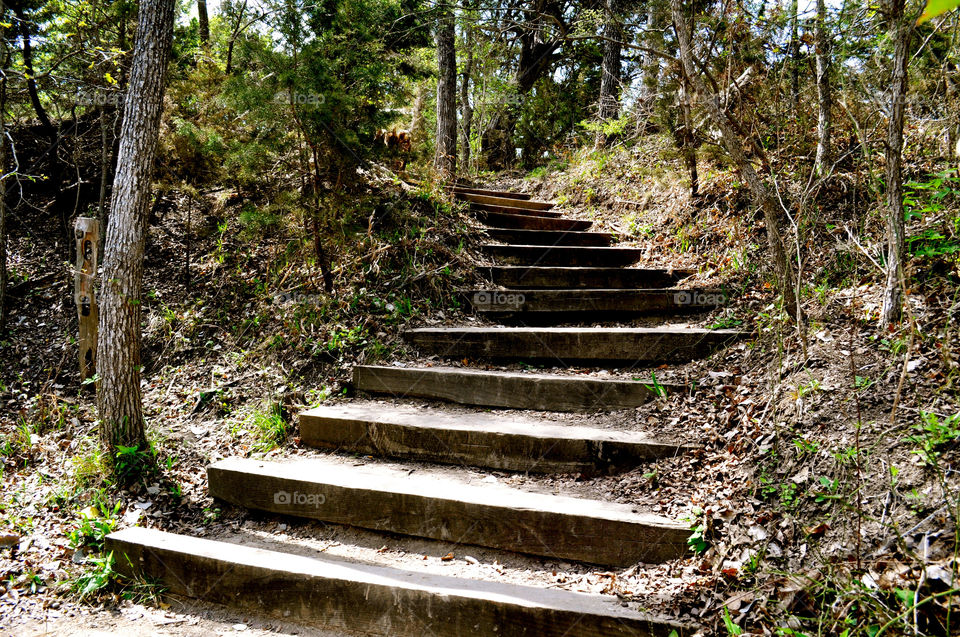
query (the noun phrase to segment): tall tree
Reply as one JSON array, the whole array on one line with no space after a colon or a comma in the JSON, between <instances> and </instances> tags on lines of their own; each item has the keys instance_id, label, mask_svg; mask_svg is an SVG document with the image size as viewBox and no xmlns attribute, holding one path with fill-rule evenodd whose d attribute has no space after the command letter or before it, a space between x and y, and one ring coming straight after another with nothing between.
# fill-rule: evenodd
<instances>
[{"instance_id":1,"label":"tall tree","mask_svg":"<svg viewBox=\"0 0 960 637\"><path fill-rule=\"evenodd\" d=\"M788 65L790 81L790 105L792 113L795 118L798 114L799 98L800 63L799 14L799 4L798 0L791 0L790 31L790 37L788 45Z\"/></svg>"},{"instance_id":2,"label":"tall tree","mask_svg":"<svg viewBox=\"0 0 960 637\"><path fill-rule=\"evenodd\" d=\"M27 80L27 88L31 104L44 130L51 131L54 127L41 103L35 78L36 74L34 70L30 28L31 23L25 12L24 2L18 1L9 3L16 17L22 45L22 57Z\"/></svg>"},{"instance_id":3,"label":"tall tree","mask_svg":"<svg viewBox=\"0 0 960 637\"><path fill-rule=\"evenodd\" d=\"M455 175L457 159L456 152L457 136L456 85L455 24L452 8L448 3L441 6L436 38L439 75L437 89L437 118L436 155L435 165L442 172L451 178Z\"/></svg>"},{"instance_id":4,"label":"tall tree","mask_svg":"<svg viewBox=\"0 0 960 637\"><path fill-rule=\"evenodd\" d=\"M140 0L137 33L124 110L119 152L104 253L102 301L99 325L100 341L98 353L98 410L103 444L111 451L119 445L137 447L144 445L145 437L140 384L141 297L151 175L154 163L165 84L165 74L172 43L175 3L170 0Z\"/></svg>"},{"instance_id":5,"label":"tall tree","mask_svg":"<svg viewBox=\"0 0 960 637\"><path fill-rule=\"evenodd\" d=\"M619 93L621 78L621 44L623 36L623 29L620 18L621 0L606 0L605 15L602 69L598 110L598 117L601 124L607 121L618 117L620 108ZM607 137L602 128L597 131L595 142L596 147L607 144Z\"/></svg>"},{"instance_id":6,"label":"tall tree","mask_svg":"<svg viewBox=\"0 0 960 637\"><path fill-rule=\"evenodd\" d=\"M201 44L205 49L209 44L210 36L208 10L206 0L198 0L198 16L199 36Z\"/></svg>"},{"instance_id":7,"label":"tall tree","mask_svg":"<svg viewBox=\"0 0 960 637\"><path fill-rule=\"evenodd\" d=\"M894 47L891 72L889 117L887 131L885 165L886 197L886 282L883 299L881 322L885 326L899 321L902 310L902 288L905 241L902 168L902 156L905 103L908 86L907 66L909 59L909 49L914 30L915 16L906 16L906 0L888 0L885 7L889 38Z\"/></svg>"},{"instance_id":8,"label":"tall tree","mask_svg":"<svg viewBox=\"0 0 960 637\"><path fill-rule=\"evenodd\" d=\"M467 21L464 23L466 58L461 76L460 93L460 141L461 165L464 170L468 167L471 153L471 140L473 120L473 109L470 99L470 86L473 69L474 57L474 26Z\"/></svg>"},{"instance_id":9,"label":"tall tree","mask_svg":"<svg viewBox=\"0 0 960 637\"><path fill-rule=\"evenodd\" d=\"M778 204L770 188L758 174L748 159L737 126L722 109L719 97L708 90L693 59L691 37L691 26L684 15L681 0L671 0L671 8L683 71L696 93L700 95L702 103L709 116L720 132L722 145L733 162L735 168L750 188L756 203L763 212L769 246L785 308L792 316L799 317L801 313L797 299L796 283L791 263L787 255L779 228Z\"/></svg>"},{"instance_id":10,"label":"tall tree","mask_svg":"<svg viewBox=\"0 0 960 637\"><path fill-rule=\"evenodd\" d=\"M831 114L832 102L830 72L831 68L831 39L826 27L826 0L817 0L817 8L815 32L816 79L818 100L818 124L817 128L818 140L815 163L815 174L820 175L826 174L826 166L830 160L831 148Z\"/></svg>"}]
</instances>

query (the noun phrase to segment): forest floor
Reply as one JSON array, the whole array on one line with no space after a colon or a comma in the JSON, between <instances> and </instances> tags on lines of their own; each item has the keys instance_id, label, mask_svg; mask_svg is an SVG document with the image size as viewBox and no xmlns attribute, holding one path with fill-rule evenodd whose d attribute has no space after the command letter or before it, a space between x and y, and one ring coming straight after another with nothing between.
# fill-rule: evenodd
<instances>
[{"instance_id":1,"label":"forest floor","mask_svg":"<svg viewBox=\"0 0 960 637\"><path fill-rule=\"evenodd\" d=\"M699 450L614 476L536 476L474 470L468 479L566 495L600 497L689 522L701 538L687 559L617 571L518 556L507 560L490 550L367 533L356 529L262 515L216 503L206 495L205 465L226 456L302 457L322 453L299 447L295 414L322 402L355 400L347 383L351 365L360 362L437 364L411 353L398 338L404 325L483 323L463 313L454 291L475 283L474 223L459 209L440 206L429 196L378 183L367 195L372 201L334 243L335 293L327 296L299 236L283 227L256 241L239 226L240 210L221 192L206 193L200 205L168 190L151 226L145 284L144 403L159 470L120 490L103 478L91 386L81 386L76 369L75 320L66 252L51 236L14 227L13 266L24 293L11 308L12 330L0 353L0 425L3 461L0 626L4 634L142 634L323 633L168 596L150 587L97 586L112 578L98 555L104 533L135 524L250 544L277 537L287 548L440 573L610 594L663 615L717 627L729 621L758 632L821 626L825 634L839 633L850 619L867 624L903 616L930 634L941 634L949 604L956 610L960 417L956 391L958 339L955 263L914 262L909 329L880 333L876 327L881 281L858 245L841 232L819 224L804 239L834 246L804 267L804 308L809 320L804 333L777 311L765 261L761 223L745 224L746 194L719 169L704 180L704 195L691 204L673 163L656 148L641 153L623 149L615 159L585 155L551 172L495 175L477 182L556 199L569 215L592 219L648 253L642 265L692 268L698 272L684 287L722 285L731 292L732 306L675 322L746 329L753 337L704 361L660 369L568 369L562 372L685 382L692 387L631 410L599 414L551 414L552 419L647 432L659 439L697 444ZM192 229L190 287L184 276L183 254L188 221ZM343 463L364 463L366 458L338 456ZM444 469L405 463L424 473ZM452 364L489 367L466 359Z\"/></svg>"}]
</instances>

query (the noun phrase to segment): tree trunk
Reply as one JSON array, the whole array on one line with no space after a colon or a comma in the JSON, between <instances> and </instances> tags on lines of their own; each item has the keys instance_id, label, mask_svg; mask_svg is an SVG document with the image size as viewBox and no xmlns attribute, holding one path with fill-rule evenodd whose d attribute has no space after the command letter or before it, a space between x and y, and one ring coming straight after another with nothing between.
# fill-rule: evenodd
<instances>
[{"instance_id":1,"label":"tree trunk","mask_svg":"<svg viewBox=\"0 0 960 637\"><path fill-rule=\"evenodd\" d=\"M742 141L734 125L722 109L718 97L708 91L698 72L692 56L691 29L682 12L681 0L671 0L671 9L678 41L683 71L696 92L700 95L703 106L721 133L721 142L741 176L750 188L756 202L763 211L769 247L774 262L776 275L786 310L797 319L801 316L797 298L793 269L787 255L779 229L778 206L773 194L756 172L746 156Z\"/></svg>"},{"instance_id":2,"label":"tree trunk","mask_svg":"<svg viewBox=\"0 0 960 637\"><path fill-rule=\"evenodd\" d=\"M204 49L208 48L210 37L209 24L209 20L206 0L198 0L198 15L199 37L201 44Z\"/></svg>"},{"instance_id":3,"label":"tree trunk","mask_svg":"<svg viewBox=\"0 0 960 637\"><path fill-rule=\"evenodd\" d=\"M474 53L473 48L474 42L472 25L468 24L464 27L466 31L465 45L467 56L462 75L460 87L460 128L461 136L460 140L461 166L464 170L468 169L471 153L471 141L473 117L473 108L470 102L469 91L473 68Z\"/></svg>"},{"instance_id":4,"label":"tree trunk","mask_svg":"<svg viewBox=\"0 0 960 637\"><path fill-rule=\"evenodd\" d=\"M817 0L817 11L815 32L816 70L816 76L818 100L818 142L815 163L815 175L825 175L827 171L827 165L831 159L831 111L832 103L830 73L831 65L831 40L826 28L826 0Z\"/></svg>"},{"instance_id":5,"label":"tree trunk","mask_svg":"<svg viewBox=\"0 0 960 637\"><path fill-rule=\"evenodd\" d=\"M620 108L619 97L619 92L621 77L621 43L623 35L623 31L619 15L621 0L606 0L606 17L604 27L604 38L600 92L598 107L598 118L601 125L610 120L618 117ZM607 136L602 129L597 131L594 145L598 147L608 144Z\"/></svg>"},{"instance_id":6,"label":"tree trunk","mask_svg":"<svg viewBox=\"0 0 960 637\"><path fill-rule=\"evenodd\" d=\"M102 300L99 326L100 338L98 357L99 384L97 392L101 439L111 456L118 445L142 447L145 443L140 384L141 295L151 176L155 157L164 90L164 78L172 42L175 3L168 0L140 0L137 33L121 132L120 147L104 255Z\"/></svg>"},{"instance_id":7,"label":"tree trunk","mask_svg":"<svg viewBox=\"0 0 960 637\"><path fill-rule=\"evenodd\" d=\"M31 104L43 128L49 132L53 130L53 126L40 102L33 65L32 48L29 30L28 21L21 5L19 3L11 6L17 18L22 44L22 54L24 67L27 77L27 88Z\"/></svg>"},{"instance_id":8,"label":"tree trunk","mask_svg":"<svg viewBox=\"0 0 960 637\"><path fill-rule=\"evenodd\" d=\"M908 86L907 68L909 57L909 48L914 28L913 18L905 16L905 0L890 0L888 4L889 38L894 44L891 79L890 113L887 131L885 164L887 245L886 260L886 284L883 299L881 326L899 322L902 310L902 288L905 238L902 178L902 154L905 102Z\"/></svg>"},{"instance_id":9,"label":"tree trunk","mask_svg":"<svg viewBox=\"0 0 960 637\"><path fill-rule=\"evenodd\" d=\"M9 56L5 56L3 63L3 71L0 75L0 336L5 336L7 332L7 290L8 282L7 259L6 189L6 154L7 142L5 126L6 88L7 75L6 70ZM4 27L0 24L0 35L3 35Z\"/></svg>"},{"instance_id":10,"label":"tree trunk","mask_svg":"<svg viewBox=\"0 0 960 637\"><path fill-rule=\"evenodd\" d=\"M457 139L456 84L455 26L452 8L447 4L441 13L436 36L439 75L437 90L437 128L435 165L446 177L451 179L455 176L457 159L456 150Z\"/></svg>"},{"instance_id":11,"label":"tree trunk","mask_svg":"<svg viewBox=\"0 0 960 637\"><path fill-rule=\"evenodd\" d=\"M689 80L681 72L682 77L681 96L682 128L680 138L685 161L690 175L691 189L691 197L696 198L699 193L699 181L695 145L694 126L691 105L691 90Z\"/></svg>"},{"instance_id":12,"label":"tree trunk","mask_svg":"<svg viewBox=\"0 0 960 637\"><path fill-rule=\"evenodd\" d=\"M788 45L790 88L790 104L792 113L795 117L798 115L799 95L799 77L800 63L799 59L800 43L798 31L799 29L799 5L798 0L791 0L791 16L790 39Z\"/></svg>"}]
</instances>

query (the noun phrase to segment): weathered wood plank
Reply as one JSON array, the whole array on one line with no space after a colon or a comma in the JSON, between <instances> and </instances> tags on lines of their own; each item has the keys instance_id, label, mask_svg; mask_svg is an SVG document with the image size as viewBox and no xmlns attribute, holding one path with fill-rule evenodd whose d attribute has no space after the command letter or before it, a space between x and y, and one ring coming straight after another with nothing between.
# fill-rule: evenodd
<instances>
[{"instance_id":1,"label":"weathered wood plank","mask_svg":"<svg viewBox=\"0 0 960 637\"><path fill-rule=\"evenodd\" d=\"M81 380L92 378L96 373L96 357L98 345L98 306L95 294L95 279L97 274L99 255L99 237L100 225L98 219L87 217L78 217L75 222L76 256L75 284L74 298L77 309L79 330L78 339L80 376Z\"/></svg>"},{"instance_id":2,"label":"weathered wood plank","mask_svg":"<svg viewBox=\"0 0 960 637\"><path fill-rule=\"evenodd\" d=\"M545 209L541 210L535 209L521 208L513 206L497 205L475 203L471 202L469 206L471 210L477 213L486 212L497 212L507 214L524 214L532 216L559 218L563 216L563 212L553 209Z\"/></svg>"},{"instance_id":3,"label":"weathered wood plank","mask_svg":"<svg viewBox=\"0 0 960 637\"><path fill-rule=\"evenodd\" d=\"M685 446L657 442L645 434L550 423L539 419L512 416L508 419L494 414L455 414L400 405L387 406L379 403L352 403L317 407L299 415L301 443L311 446L378 456L535 473L582 473L591 475L629 470L648 460L679 455L689 449Z\"/></svg>"},{"instance_id":4,"label":"weathered wood plank","mask_svg":"<svg viewBox=\"0 0 960 637\"><path fill-rule=\"evenodd\" d=\"M548 210L554 207L553 203L544 201L526 200L508 198L468 193L456 193L455 196L459 199L473 203L537 210Z\"/></svg>"},{"instance_id":5,"label":"weathered wood plank","mask_svg":"<svg viewBox=\"0 0 960 637\"><path fill-rule=\"evenodd\" d=\"M183 536L152 529L133 527L108 535L105 548L116 556L116 569L123 574L159 581L168 592L338 631L395 637L482 635L490 637L517 635L552 637L598 637L610 635L665 637L675 630L679 636L693 633L689 627L651 617L622 606L617 598L420 573L333 559L320 554L310 557L218 541Z\"/></svg>"},{"instance_id":6,"label":"weathered wood plank","mask_svg":"<svg viewBox=\"0 0 960 637\"><path fill-rule=\"evenodd\" d=\"M649 289L673 286L678 281L691 275L690 271L663 269L635 268L550 267L499 266L483 268L482 272L492 283L508 288L545 288L558 289L562 288L623 289Z\"/></svg>"},{"instance_id":7,"label":"weathered wood plank","mask_svg":"<svg viewBox=\"0 0 960 637\"><path fill-rule=\"evenodd\" d=\"M725 305L728 299L727 293L721 290L641 289L637 290L611 289L583 289L521 290L476 290L467 292L466 296L475 311L495 314L568 313L677 314L708 310ZM504 303L498 303L498 299L504 299Z\"/></svg>"},{"instance_id":8,"label":"weathered wood plank","mask_svg":"<svg viewBox=\"0 0 960 637\"><path fill-rule=\"evenodd\" d=\"M656 328L548 328L526 327L458 328L423 328L404 331L404 337L423 353L442 357L541 360L557 361L562 364L572 361L614 361L630 364L683 362L707 356L715 349L743 336L741 332L733 330L714 330L660 327Z\"/></svg>"},{"instance_id":9,"label":"weathered wood plank","mask_svg":"<svg viewBox=\"0 0 960 637\"><path fill-rule=\"evenodd\" d=\"M510 228L540 230L575 231L581 231L586 230L592 226L594 222L588 221L530 215L497 213L481 211L477 213L477 218L488 226L503 228Z\"/></svg>"},{"instance_id":10,"label":"weathered wood plank","mask_svg":"<svg viewBox=\"0 0 960 637\"><path fill-rule=\"evenodd\" d=\"M656 396L651 389L652 381L603 379L591 377L463 369L450 367L411 368L359 366L353 369L354 386L361 391L446 400L458 403L519 409L573 412L577 411L590 412L632 408L644 404ZM669 393L686 390L683 385L667 384L663 388Z\"/></svg>"},{"instance_id":11,"label":"weathered wood plank","mask_svg":"<svg viewBox=\"0 0 960 637\"><path fill-rule=\"evenodd\" d=\"M593 247L608 246L612 243L613 235L603 232L583 232L491 228L486 231L487 236L495 240L510 244L525 245L570 246Z\"/></svg>"},{"instance_id":12,"label":"weathered wood plank","mask_svg":"<svg viewBox=\"0 0 960 637\"><path fill-rule=\"evenodd\" d=\"M477 188L469 186L455 185L452 189L456 192L468 193L472 194L483 195L506 198L528 200L532 198L531 195L525 193L501 191L487 189Z\"/></svg>"},{"instance_id":13,"label":"weathered wood plank","mask_svg":"<svg viewBox=\"0 0 960 637\"><path fill-rule=\"evenodd\" d=\"M633 264L644 256L643 250L634 248L606 247L537 246L484 244L482 248L485 253L502 263L519 265L615 267Z\"/></svg>"},{"instance_id":14,"label":"weathered wood plank","mask_svg":"<svg viewBox=\"0 0 960 637\"><path fill-rule=\"evenodd\" d=\"M412 474L380 465L350 466L324 459L285 463L274 463L242 458L230 458L210 465L207 470L210 495L247 508L426 538L489 547L536 555L613 566L624 566L640 562L660 562L684 555L689 532L685 526L659 517L633 513L629 506L584 499L532 493L495 484L478 486L436 476Z\"/></svg>"}]
</instances>

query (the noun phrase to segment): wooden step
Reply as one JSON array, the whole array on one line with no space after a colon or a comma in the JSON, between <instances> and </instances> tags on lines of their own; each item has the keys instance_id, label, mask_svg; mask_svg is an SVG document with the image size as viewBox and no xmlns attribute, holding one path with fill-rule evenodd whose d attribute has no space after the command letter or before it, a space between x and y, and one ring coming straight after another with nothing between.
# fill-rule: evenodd
<instances>
[{"instance_id":1,"label":"wooden step","mask_svg":"<svg viewBox=\"0 0 960 637\"><path fill-rule=\"evenodd\" d=\"M175 534L136 526L108 535L105 549L115 555L115 569L124 575L157 582L169 593L226 605L250 612L304 623L330 631L397 637L441 636L446 637L524 635L554 637L625 635L692 635L693 628L658 619L624 607L619 598L430 574L334 559L319 553L309 556Z\"/></svg>"},{"instance_id":2,"label":"wooden step","mask_svg":"<svg viewBox=\"0 0 960 637\"><path fill-rule=\"evenodd\" d=\"M486 289L470 291L465 296L475 311L494 314L539 313L592 313L651 314L677 314L709 310L725 305L729 296L721 290L647 289L643 290L608 289L510 290Z\"/></svg>"},{"instance_id":3,"label":"wooden step","mask_svg":"<svg viewBox=\"0 0 960 637\"><path fill-rule=\"evenodd\" d=\"M521 208L510 206L470 203L469 206L472 211L477 212L497 212L507 214L524 214L534 216L557 218L562 217L563 212L553 209L542 210Z\"/></svg>"},{"instance_id":4,"label":"wooden step","mask_svg":"<svg viewBox=\"0 0 960 637\"><path fill-rule=\"evenodd\" d=\"M615 328L463 327L450 328L423 328L404 331L404 337L423 353L448 358L548 360L564 364L570 361L614 361L630 364L683 362L707 356L715 349L744 336L741 332L733 330L712 330L677 327L635 328Z\"/></svg>"},{"instance_id":5,"label":"wooden step","mask_svg":"<svg viewBox=\"0 0 960 637\"><path fill-rule=\"evenodd\" d=\"M560 288L597 289L649 289L673 286L676 282L691 275L692 271L640 268L543 267L507 266L483 267L483 274L495 284L508 288L545 288L556 289Z\"/></svg>"},{"instance_id":6,"label":"wooden step","mask_svg":"<svg viewBox=\"0 0 960 637\"><path fill-rule=\"evenodd\" d=\"M210 495L246 508L354 526L379 531L520 552L535 555L613 566L625 566L640 562L659 562L683 556L690 531L682 524L654 516L633 513L630 506L583 499L533 493L496 484L479 486L435 475L413 473L380 465L353 466L326 459L281 463L231 457L207 467Z\"/></svg>"},{"instance_id":7,"label":"wooden step","mask_svg":"<svg viewBox=\"0 0 960 637\"><path fill-rule=\"evenodd\" d=\"M503 263L530 266L536 265L545 266L557 265L562 266L584 266L605 267L626 266L634 263L644 256L643 250L636 248L606 247L588 247L484 244L482 248L486 254Z\"/></svg>"},{"instance_id":8,"label":"wooden step","mask_svg":"<svg viewBox=\"0 0 960 637\"><path fill-rule=\"evenodd\" d=\"M531 199L531 195L524 193L501 191L478 188L460 185L455 185L452 189L456 192L490 196L502 198L527 200Z\"/></svg>"},{"instance_id":9,"label":"wooden step","mask_svg":"<svg viewBox=\"0 0 960 637\"><path fill-rule=\"evenodd\" d=\"M478 370L448 367L408 368L381 366L358 366L353 369L353 382L356 389L367 392L445 400L465 404L521 409L573 412L577 411L590 412L633 408L643 404L656 396L652 377L646 381L603 379L593 377ZM685 390L683 385L668 384L662 388L669 393Z\"/></svg>"},{"instance_id":10,"label":"wooden step","mask_svg":"<svg viewBox=\"0 0 960 637\"><path fill-rule=\"evenodd\" d=\"M579 473L591 475L629 470L648 460L679 455L687 450L684 446L656 442L645 434L559 424L535 418L484 413L459 414L410 406L360 402L319 407L300 414L300 435L303 443L310 446L368 455L534 473Z\"/></svg>"},{"instance_id":11,"label":"wooden step","mask_svg":"<svg viewBox=\"0 0 960 637\"><path fill-rule=\"evenodd\" d=\"M490 228L485 233L492 239L506 243L522 245L573 246L609 246L613 239L613 234L600 232L552 231L544 230L508 229Z\"/></svg>"},{"instance_id":12,"label":"wooden step","mask_svg":"<svg viewBox=\"0 0 960 637\"><path fill-rule=\"evenodd\" d=\"M484 212L477 212L477 218L488 226L507 228L538 230L571 231L581 231L586 230L592 226L594 222L554 217L546 217L534 215L526 215Z\"/></svg>"},{"instance_id":13,"label":"wooden step","mask_svg":"<svg viewBox=\"0 0 960 637\"><path fill-rule=\"evenodd\" d=\"M456 193L456 197L461 200L473 203L485 204L497 206L519 208L533 210L548 210L554 207L554 203L541 201L516 199L468 193Z\"/></svg>"}]
</instances>

